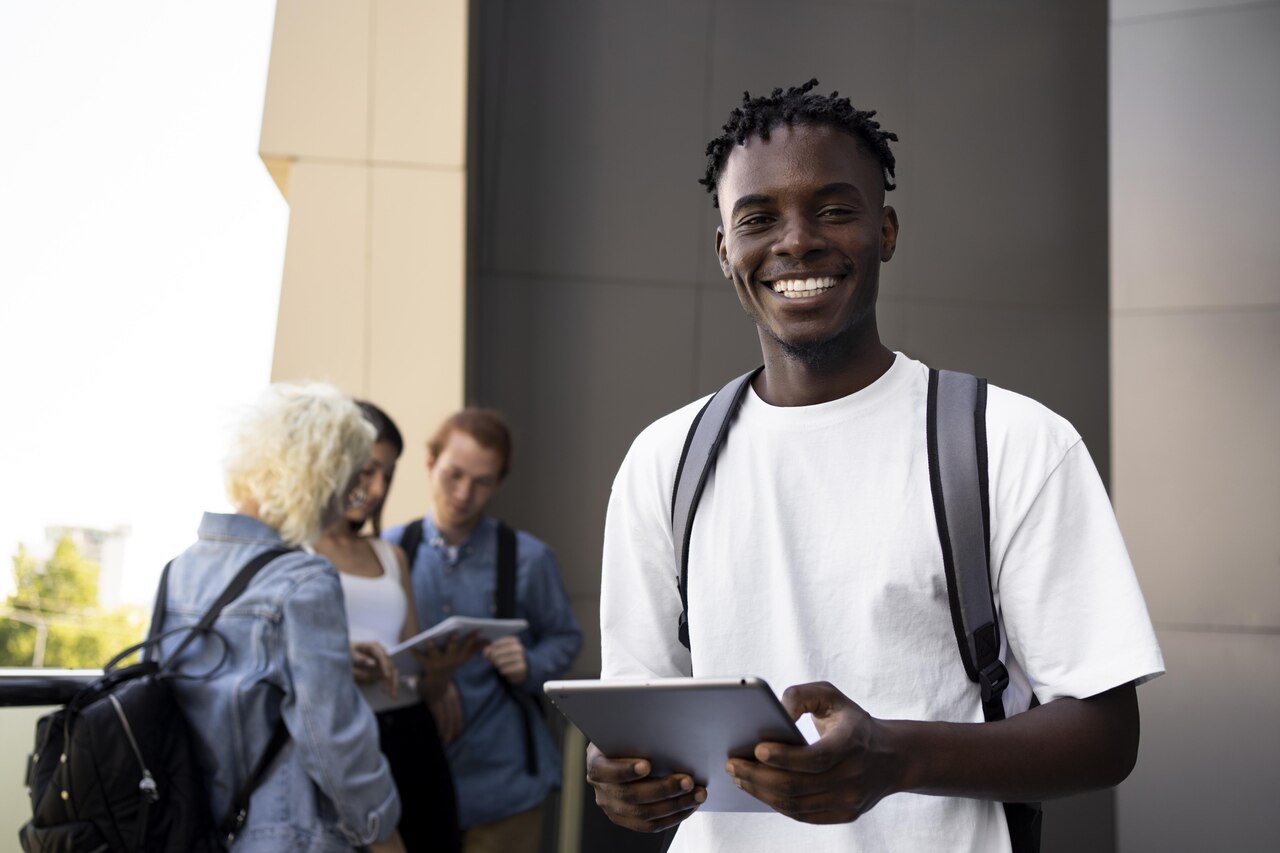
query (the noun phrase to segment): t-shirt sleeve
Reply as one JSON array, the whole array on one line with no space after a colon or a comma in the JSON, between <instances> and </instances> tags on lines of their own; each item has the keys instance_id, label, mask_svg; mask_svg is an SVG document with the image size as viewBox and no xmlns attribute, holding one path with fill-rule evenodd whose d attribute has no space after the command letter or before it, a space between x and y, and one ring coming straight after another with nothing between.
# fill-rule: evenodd
<instances>
[{"instance_id":1,"label":"t-shirt sleeve","mask_svg":"<svg viewBox=\"0 0 1280 853\"><path fill-rule=\"evenodd\" d=\"M1099 475L1082 441L1077 440L1047 477L1014 530L997 564L996 595L1011 651L1024 668L1041 703L1064 697L1086 698L1129 682L1141 683L1165 672L1161 652L1111 505Z\"/></svg>"},{"instance_id":2,"label":"t-shirt sleeve","mask_svg":"<svg viewBox=\"0 0 1280 853\"><path fill-rule=\"evenodd\" d=\"M678 619L681 608L669 520L669 493L680 451L678 442L669 454L662 427L662 421L643 432L632 446L614 482L606 516L601 589L602 677L682 677L691 674L690 652L677 640Z\"/></svg>"}]
</instances>

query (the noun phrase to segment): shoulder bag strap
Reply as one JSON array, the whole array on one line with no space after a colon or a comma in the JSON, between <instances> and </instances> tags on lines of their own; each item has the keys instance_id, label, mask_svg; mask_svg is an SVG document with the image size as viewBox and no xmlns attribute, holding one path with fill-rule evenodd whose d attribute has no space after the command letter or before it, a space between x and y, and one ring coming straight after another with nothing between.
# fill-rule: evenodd
<instances>
[{"instance_id":1,"label":"shoulder bag strap","mask_svg":"<svg viewBox=\"0 0 1280 853\"><path fill-rule=\"evenodd\" d=\"M759 367L729 382L713 396L699 413L689 431L676 475L672 503L672 530L676 561L679 570L678 583L682 609L678 621L678 636L682 645L690 649L688 622L688 550L697 505L733 418L740 407L749 383L764 367Z\"/></svg>"}]
</instances>

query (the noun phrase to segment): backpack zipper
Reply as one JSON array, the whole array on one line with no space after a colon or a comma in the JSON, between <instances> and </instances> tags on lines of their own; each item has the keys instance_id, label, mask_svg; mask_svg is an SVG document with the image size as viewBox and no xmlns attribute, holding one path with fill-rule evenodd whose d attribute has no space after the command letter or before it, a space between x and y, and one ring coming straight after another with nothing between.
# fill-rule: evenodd
<instances>
[{"instance_id":1,"label":"backpack zipper","mask_svg":"<svg viewBox=\"0 0 1280 853\"><path fill-rule=\"evenodd\" d=\"M158 788L152 775L146 766L128 720L118 699L114 694L107 694L120 721L143 774L138 786L142 796L137 833L136 849L140 851L144 849L150 805L159 800Z\"/></svg>"}]
</instances>

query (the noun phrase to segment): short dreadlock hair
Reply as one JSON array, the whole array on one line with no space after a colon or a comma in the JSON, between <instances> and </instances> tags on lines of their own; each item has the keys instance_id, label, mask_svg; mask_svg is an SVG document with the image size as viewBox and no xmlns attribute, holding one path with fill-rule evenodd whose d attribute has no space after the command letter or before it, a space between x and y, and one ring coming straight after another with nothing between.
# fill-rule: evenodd
<instances>
[{"instance_id":1,"label":"short dreadlock hair","mask_svg":"<svg viewBox=\"0 0 1280 853\"><path fill-rule=\"evenodd\" d=\"M895 158L887 143L899 140L896 134L881 130L880 124L873 119L877 112L854 109L848 97L839 97L837 90L826 96L810 93L818 84L818 79L811 79L800 87L775 88L769 96L752 98L749 92L744 92L742 106L734 109L722 130L722 134L709 142L706 148L707 164L705 175L699 182L712 194L714 206L719 207L717 186L730 152L753 136L768 141L771 130L782 125L828 125L853 135L865 149L876 157L881 167L885 190L890 191L895 188Z\"/></svg>"}]
</instances>

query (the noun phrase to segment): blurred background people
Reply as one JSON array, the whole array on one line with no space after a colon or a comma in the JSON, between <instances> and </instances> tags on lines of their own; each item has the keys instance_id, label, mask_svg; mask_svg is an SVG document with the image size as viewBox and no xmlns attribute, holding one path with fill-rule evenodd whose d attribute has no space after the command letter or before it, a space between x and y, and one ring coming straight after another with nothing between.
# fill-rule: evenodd
<instances>
[{"instance_id":1,"label":"blurred background people","mask_svg":"<svg viewBox=\"0 0 1280 853\"><path fill-rule=\"evenodd\" d=\"M238 426L225 465L226 488L235 514L205 513L195 542L171 563L162 627L167 631L193 625L245 564L269 549L294 548L265 566L214 624L220 637L199 637L173 666L190 677L173 679L175 694L191 725L215 821L221 819L283 719L289 739L264 773L251 798L247 821L232 847L237 851L342 851L366 847L377 852L404 850L396 830L401 808L389 766L378 749L377 723L351 680L351 658L339 579L327 559L300 550L339 516L349 482L369 456L376 432L352 400L328 385L272 385ZM182 632L162 643L162 660L182 640Z\"/></svg>"},{"instance_id":2,"label":"blurred background people","mask_svg":"<svg viewBox=\"0 0 1280 853\"><path fill-rule=\"evenodd\" d=\"M522 634L494 641L479 655L460 666L441 698L431 705L445 740L457 790L465 853L519 853L538 850L544 799L560 785L560 759L542 718L537 698L545 681L566 673L582 645L582 636L562 584L558 563L548 546L523 530L515 534L515 617L529 621ZM447 417L428 442L426 467L430 483L430 503L424 519L386 531L385 538L406 546L419 623L428 627L452 615L490 617L498 614L497 579L500 522L484 512L510 470L512 447L510 431L500 414L470 407Z\"/></svg>"},{"instance_id":3,"label":"blurred background people","mask_svg":"<svg viewBox=\"0 0 1280 853\"><path fill-rule=\"evenodd\" d=\"M420 632L404 554L398 546L380 538L382 509L403 445L401 433L390 417L373 403L356 401L378 434L346 497L344 514L325 530L314 549L334 564L343 588L355 677L377 717L381 749L389 762L403 806L399 829L407 851L457 851L460 844L456 799L447 759L433 718L423 701L439 701L457 666L476 651L478 644L457 639L441 649L431 645L398 655L399 669L384 651ZM372 536L362 535L366 525L372 527Z\"/></svg>"}]
</instances>

